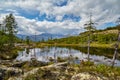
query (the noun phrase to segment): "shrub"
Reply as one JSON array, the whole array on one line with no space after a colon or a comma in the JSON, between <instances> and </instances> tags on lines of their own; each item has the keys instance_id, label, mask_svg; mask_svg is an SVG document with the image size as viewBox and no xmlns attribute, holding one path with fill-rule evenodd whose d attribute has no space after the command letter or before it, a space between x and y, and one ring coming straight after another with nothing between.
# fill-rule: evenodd
<instances>
[{"instance_id":1,"label":"shrub","mask_svg":"<svg viewBox=\"0 0 120 80\"><path fill-rule=\"evenodd\" d=\"M80 64L84 66L93 66L94 64L94 62L88 61L81 61L81 63Z\"/></svg>"}]
</instances>

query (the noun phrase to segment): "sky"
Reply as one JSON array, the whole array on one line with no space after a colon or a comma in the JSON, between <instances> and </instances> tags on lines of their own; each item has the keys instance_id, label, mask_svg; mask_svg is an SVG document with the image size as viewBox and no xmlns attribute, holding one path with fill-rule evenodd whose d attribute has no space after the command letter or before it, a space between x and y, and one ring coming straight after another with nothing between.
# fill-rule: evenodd
<instances>
[{"instance_id":1,"label":"sky","mask_svg":"<svg viewBox=\"0 0 120 80\"><path fill-rule=\"evenodd\" d=\"M92 14L92 18L93 22L98 23L95 25L97 29L103 29L110 26L114 26L116 25L115 21L120 17L120 0L0 0L0 21L1 23L4 18L4 17L10 13L11 13L15 16L17 24L18 24L18 34L29 35L46 33L57 34L69 35L73 35L78 34L85 31L84 28L84 24L88 22L90 13Z\"/></svg>"}]
</instances>

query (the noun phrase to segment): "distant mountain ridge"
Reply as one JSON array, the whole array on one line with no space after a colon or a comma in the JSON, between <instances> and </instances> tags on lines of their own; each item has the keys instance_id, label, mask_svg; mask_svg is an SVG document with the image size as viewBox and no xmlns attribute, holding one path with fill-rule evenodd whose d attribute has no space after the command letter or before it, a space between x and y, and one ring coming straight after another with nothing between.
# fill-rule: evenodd
<instances>
[{"instance_id":1,"label":"distant mountain ridge","mask_svg":"<svg viewBox=\"0 0 120 80\"><path fill-rule=\"evenodd\" d=\"M43 34L35 35L29 35L30 40L34 41L38 41L51 39L55 39L64 38L66 36L61 34L57 34L45 33L41 33ZM21 39L25 40L28 35L17 34L16 36Z\"/></svg>"}]
</instances>

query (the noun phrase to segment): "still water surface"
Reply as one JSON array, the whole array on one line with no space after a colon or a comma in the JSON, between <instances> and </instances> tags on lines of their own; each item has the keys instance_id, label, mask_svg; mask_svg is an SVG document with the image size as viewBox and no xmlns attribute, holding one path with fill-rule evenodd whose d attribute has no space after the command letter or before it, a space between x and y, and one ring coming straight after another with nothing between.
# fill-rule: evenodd
<instances>
[{"instance_id":1,"label":"still water surface","mask_svg":"<svg viewBox=\"0 0 120 80\"><path fill-rule=\"evenodd\" d=\"M57 59L57 57L66 58L71 56L75 58L76 57L79 59L74 59L75 63L79 63L81 59L82 60L87 60L87 54L83 52L82 52L79 50L72 49L59 47L46 47L44 48L40 48L30 49L26 49L23 51L19 52L19 54L16 59L16 60L23 61L30 61L31 59L31 58L35 57L38 61L49 62L50 58ZM94 61L96 65L97 64L102 64L111 65L111 63L112 59L102 55L90 54L90 57L91 61ZM115 62L115 66L120 66L120 60L116 60Z\"/></svg>"}]
</instances>

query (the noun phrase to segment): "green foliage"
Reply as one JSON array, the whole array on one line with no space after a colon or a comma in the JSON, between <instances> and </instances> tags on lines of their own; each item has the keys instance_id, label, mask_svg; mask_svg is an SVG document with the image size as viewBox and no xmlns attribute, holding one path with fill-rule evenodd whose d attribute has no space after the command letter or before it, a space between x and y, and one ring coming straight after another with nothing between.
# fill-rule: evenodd
<instances>
[{"instance_id":1,"label":"green foliage","mask_svg":"<svg viewBox=\"0 0 120 80\"><path fill-rule=\"evenodd\" d=\"M84 63L79 64L81 65L78 64L66 64L66 65L59 68L55 67L47 68L43 69L39 69L35 74L28 75L25 79L26 80L39 80L37 79L44 80L61 80L59 79L64 80L70 80L73 75L76 74L82 73L86 72L92 74L92 75L101 77L106 80L109 79L107 80L119 80L120 78L119 79L120 73L120 68L118 67L112 68L109 66L107 66L103 64L96 65L92 62L84 61ZM82 65L80 64L84 64ZM108 78L106 79L105 78Z\"/></svg>"},{"instance_id":2,"label":"green foliage","mask_svg":"<svg viewBox=\"0 0 120 80\"><path fill-rule=\"evenodd\" d=\"M89 32L89 36L90 35L92 31L96 30L96 27L94 26L95 24L92 20L91 18L92 16L90 13L90 18L89 23L88 21L85 25L84 23L85 28L83 29L85 29Z\"/></svg>"},{"instance_id":3,"label":"green foliage","mask_svg":"<svg viewBox=\"0 0 120 80\"><path fill-rule=\"evenodd\" d=\"M91 62L87 62L89 61L80 63L80 65L72 64L72 68L78 69L77 70L76 69L77 73L88 72L92 74L92 73L95 74L100 75L102 78L102 76L106 77L110 80L119 80L120 72L120 67L116 67L112 68L111 66L103 65L105 64L100 64L96 65ZM82 65L81 66L81 64L82 64ZM92 64L92 65L91 66L91 64Z\"/></svg>"},{"instance_id":4,"label":"green foliage","mask_svg":"<svg viewBox=\"0 0 120 80\"><path fill-rule=\"evenodd\" d=\"M115 29L120 30L120 25L115 26L117 27L109 27L104 30L114 30Z\"/></svg>"},{"instance_id":5,"label":"green foliage","mask_svg":"<svg viewBox=\"0 0 120 80\"><path fill-rule=\"evenodd\" d=\"M109 71L110 69L110 67L108 67L102 64L98 64L100 65L96 66L96 71L102 73L106 72L105 71L105 70Z\"/></svg>"},{"instance_id":6,"label":"green foliage","mask_svg":"<svg viewBox=\"0 0 120 80\"><path fill-rule=\"evenodd\" d=\"M36 74L31 75L33 74L27 76L24 80L40 80L38 79L43 80L55 80L56 74L53 73L49 70L47 70L39 69Z\"/></svg>"},{"instance_id":7,"label":"green foliage","mask_svg":"<svg viewBox=\"0 0 120 80\"><path fill-rule=\"evenodd\" d=\"M120 27L120 25L119 25L115 27L110 27L106 29L102 30L98 30L92 31L91 32L92 33L90 37L91 42L99 43L104 44L110 44L116 42L118 37L118 31ZM53 44L55 43L64 44L87 44L88 38L88 34L89 34L91 33L88 31L84 32L79 34L81 35L76 36L72 36L65 38L57 39L49 40L45 43ZM112 31L113 29L113 33Z\"/></svg>"},{"instance_id":8,"label":"green foliage","mask_svg":"<svg viewBox=\"0 0 120 80\"><path fill-rule=\"evenodd\" d=\"M57 57L57 62L65 62L67 60L62 58L60 58L62 57Z\"/></svg>"},{"instance_id":9,"label":"green foliage","mask_svg":"<svg viewBox=\"0 0 120 80\"><path fill-rule=\"evenodd\" d=\"M0 31L0 47L4 47L5 45L9 45L10 47L8 48L12 48L14 45L16 38L14 35L16 33L16 29L17 25L14 17L12 14L10 14L6 16L3 23L0 25L4 25L2 26L0 26L2 29Z\"/></svg>"},{"instance_id":10,"label":"green foliage","mask_svg":"<svg viewBox=\"0 0 120 80\"><path fill-rule=\"evenodd\" d=\"M26 44L29 45L30 44L30 40L28 35L26 38Z\"/></svg>"},{"instance_id":11,"label":"green foliage","mask_svg":"<svg viewBox=\"0 0 120 80\"><path fill-rule=\"evenodd\" d=\"M73 36L65 38L50 40L45 43L53 44L54 43L69 44L86 44L87 42L87 35L85 34L84 34L77 36ZM118 35L114 33L111 33L107 34L95 34L91 35L90 40L93 42L101 43L108 44L112 43L117 41L117 37Z\"/></svg>"},{"instance_id":12,"label":"green foliage","mask_svg":"<svg viewBox=\"0 0 120 80\"><path fill-rule=\"evenodd\" d=\"M9 46L13 47L15 42L15 38L14 35L17 31L16 32L17 24L13 15L12 14L8 14L10 15L7 15L4 21L5 28L6 34L7 32L9 39L9 43L8 41L9 45Z\"/></svg>"},{"instance_id":13,"label":"green foliage","mask_svg":"<svg viewBox=\"0 0 120 80\"><path fill-rule=\"evenodd\" d=\"M4 18L3 22L0 22L3 24L0 24L0 58L3 59L12 59L16 57L18 55L15 53L18 53L14 50L16 50L14 47L14 43L19 40L19 39L15 37L15 34L17 31L16 32L17 24L15 20L15 17L11 14L10 14L8 15Z\"/></svg>"},{"instance_id":14,"label":"green foliage","mask_svg":"<svg viewBox=\"0 0 120 80\"><path fill-rule=\"evenodd\" d=\"M54 60L51 56L49 59L50 62L53 62Z\"/></svg>"},{"instance_id":15,"label":"green foliage","mask_svg":"<svg viewBox=\"0 0 120 80\"><path fill-rule=\"evenodd\" d=\"M108 44L116 41L117 39L117 34L110 33L112 34L103 34L105 35L101 34L97 34L96 36L96 40L93 40L99 42L100 43L104 43ZM94 36L95 36L95 35L94 34Z\"/></svg>"},{"instance_id":16,"label":"green foliage","mask_svg":"<svg viewBox=\"0 0 120 80\"><path fill-rule=\"evenodd\" d=\"M0 45L2 48L3 44L8 43L8 38L9 40L8 35L5 34L1 32L0 33Z\"/></svg>"},{"instance_id":17,"label":"green foliage","mask_svg":"<svg viewBox=\"0 0 120 80\"><path fill-rule=\"evenodd\" d=\"M93 66L94 64L94 62L88 61L81 61L81 63L80 64L84 66Z\"/></svg>"},{"instance_id":18,"label":"green foliage","mask_svg":"<svg viewBox=\"0 0 120 80\"><path fill-rule=\"evenodd\" d=\"M14 59L18 56L17 49L13 48L15 49L9 50L7 45L6 47L5 45L5 49L3 46L2 51L0 51L0 58L4 60L10 60Z\"/></svg>"},{"instance_id":19,"label":"green foliage","mask_svg":"<svg viewBox=\"0 0 120 80\"><path fill-rule=\"evenodd\" d=\"M116 80L117 76L120 76L120 68L115 67L117 68L113 68L109 66L107 66L103 64L98 64L100 65L95 65L97 66L93 67L93 71L94 71L107 77L108 77L112 78L109 80Z\"/></svg>"}]
</instances>

